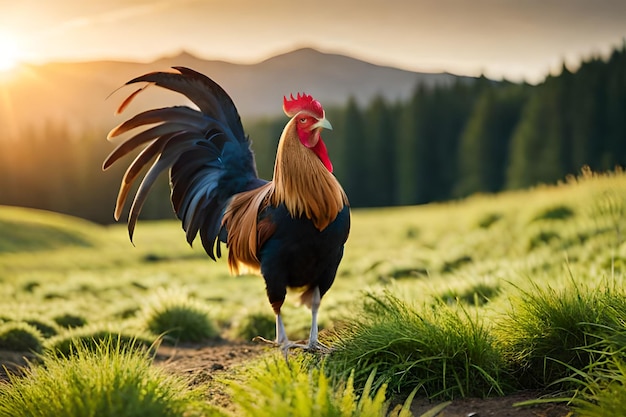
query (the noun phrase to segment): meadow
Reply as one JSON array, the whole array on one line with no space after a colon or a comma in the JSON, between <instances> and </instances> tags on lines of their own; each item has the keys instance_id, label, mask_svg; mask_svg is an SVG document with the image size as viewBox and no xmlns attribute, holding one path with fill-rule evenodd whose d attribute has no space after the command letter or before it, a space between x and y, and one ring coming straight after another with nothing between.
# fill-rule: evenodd
<instances>
[{"instance_id":1,"label":"meadow","mask_svg":"<svg viewBox=\"0 0 626 417\"><path fill-rule=\"evenodd\" d=\"M0 382L0 415L46 416L45 398L58 397L58 407L69 415L141 415L141 410L152 410L150 415L319 415L323 416L410 415L412 398L431 399L433 416L452 399L498 397L529 389L539 392L535 403L562 401L584 416L621 415L626 407L626 305L623 282L626 265L626 176L621 171L597 176L587 170L561 184L495 195L476 195L460 201L420 206L353 210L352 230L335 284L323 300L320 315L323 341L334 349L327 357L293 352L287 362L275 351L259 356L209 382L232 395L232 406L226 410L213 403L208 389L151 365L151 344L160 336L160 344L201 343L219 338L246 341L258 334L273 339L273 320L261 277L250 276L230 277L225 262L212 263L199 245L190 249L177 221L139 221L133 246L128 240L125 225L101 226L72 217L21 208L0 207L0 351L36 352L29 369ZM310 320L309 311L296 305L294 294L283 309L290 338L306 338ZM104 405L95 400L107 392Z\"/></svg>"}]
</instances>

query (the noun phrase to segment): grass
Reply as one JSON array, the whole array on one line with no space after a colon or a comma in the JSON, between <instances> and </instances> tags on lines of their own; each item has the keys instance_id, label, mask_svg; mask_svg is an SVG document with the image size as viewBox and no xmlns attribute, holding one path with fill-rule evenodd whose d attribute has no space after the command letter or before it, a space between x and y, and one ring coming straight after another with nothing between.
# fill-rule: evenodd
<instances>
[{"instance_id":1,"label":"grass","mask_svg":"<svg viewBox=\"0 0 626 417\"><path fill-rule=\"evenodd\" d=\"M575 215L574 210L568 206L564 205L555 205L557 206L547 207L542 210L534 217L533 221L548 220L565 220L569 219Z\"/></svg>"},{"instance_id":2,"label":"grass","mask_svg":"<svg viewBox=\"0 0 626 417\"><path fill-rule=\"evenodd\" d=\"M233 322L230 334L233 338L248 341L252 340L255 336L261 336L271 341L275 336L275 317L270 311L258 311L248 311L237 320Z\"/></svg>"},{"instance_id":3,"label":"grass","mask_svg":"<svg viewBox=\"0 0 626 417\"><path fill-rule=\"evenodd\" d=\"M448 304L452 304L456 302L461 302L468 305L479 306L486 304L499 295L500 291L500 286L497 284L486 282L479 282L462 289L448 290L443 294L441 296L441 300Z\"/></svg>"},{"instance_id":4,"label":"grass","mask_svg":"<svg viewBox=\"0 0 626 417\"><path fill-rule=\"evenodd\" d=\"M513 308L497 328L498 338L509 360L517 370L518 381L526 388L547 387L561 381L567 381L573 370L582 370L600 360L598 346L605 338L621 329L626 321L626 304L624 290L614 285L605 285L600 290L589 288L582 284L574 284L570 287L559 290L549 287L542 288L536 285L532 291L523 291L518 298L513 301ZM558 383L559 385L571 388L571 384Z\"/></svg>"},{"instance_id":5,"label":"grass","mask_svg":"<svg viewBox=\"0 0 626 417\"><path fill-rule=\"evenodd\" d=\"M401 393L417 389L420 394L432 398L484 397L492 395L503 395L510 387L503 374L504 364L502 356L495 346L494 340L481 320L464 309L440 304L432 308L417 309L400 300L391 293L387 292L381 295L370 294L365 304L345 328L336 331L333 344L336 351L327 358L326 365L344 376L354 372L355 384L361 388L372 371L376 373L379 386L386 383L394 392Z\"/></svg>"},{"instance_id":6,"label":"grass","mask_svg":"<svg viewBox=\"0 0 626 417\"><path fill-rule=\"evenodd\" d=\"M359 395L372 374L372 394L386 384L386 395L406 396L417 387L417 395L438 398L499 395L520 388L567 389L594 404L601 404L604 390L616 389L623 382L623 358L616 354L613 362L605 358L609 340L617 353L626 342L615 330L624 324L624 275L626 271L626 176L621 172L599 175L586 171L558 186L493 195L478 195L458 202L420 206L353 210L351 235L333 288L325 295L319 317L327 340L337 349L323 366L335 393L350 380ZM226 262L212 263L199 245L189 249L178 221L140 222L135 235L135 248L128 241L124 225L104 227L63 216L32 210L0 207L0 287L3 321L36 330L43 347L74 340L100 339L114 333L138 337L149 331L156 337L164 333L174 340L201 340L218 336L247 338L268 332L273 338L273 322L262 279L253 276L229 277ZM310 313L294 303L297 297L290 295L282 309L288 334L293 340L307 335ZM318 373L307 382L314 391L322 381ZM322 369L322 364L314 360L311 369Z\"/></svg>"},{"instance_id":7,"label":"grass","mask_svg":"<svg viewBox=\"0 0 626 417\"><path fill-rule=\"evenodd\" d=\"M25 210L7 207L0 210L0 252L36 252L74 246L83 247L93 247L96 243L92 238L98 227L86 221L82 221L72 217L54 213L35 210Z\"/></svg>"},{"instance_id":8,"label":"grass","mask_svg":"<svg viewBox=\"0 0 626 417\"><path fill-rule=\"evenodd\" d=\"M110 339L93 349L79 346L75 355L70 358L51 356L43 356L43 363L26 369L24 377L10 376L10 384L0 384L0 415L8 417L54 417L58 416L77 417L88 416L111 417L132 417L147 416L160 417L206 416L210 415L207 407L200 399L199 393L191 390L183 379L166 373L159 368L152 366L149 356L114 340Z\"/></svg>"},{"instance_id":9,"label":"grass","mask_svg":"<svg viewBox=\"0 0 626 417\"><path fill-rule=\"evenodd\" d=\"M279 354L261 359L259 362L248 366L238 379L231 379L226 381L235 404L238 416L263 417L297 416L308 417L383 417L390 415L400 417L410 417L409 406L415 392L406 400L403 406L393 410L393 414L388 413L389 404L386 398L386 384L381 385L376 389L372 388L376 372L370 373L360 393L355 390L353 373L345 380L337 380L328 375L323 367L311 366L310 359L303 355L296 355L288 362Z\"/></svg>"},{"instance_id":10,"label":"grass","mask_svg":"<svg viewBox=\"0 0 626 417\"><path fill-rule=\"evenodd\" d=\"M163 335L165 341L175 342L199 342L218 337L219 333L205 306L183 292L171 290L167 291L163 290L157 292L143 311L144 327L154 334Z\"/></svg>"},{"instance_id":11,"label":"grass","mask_svg":"<svg viewBox=\"0 0 626 417\"><path fill-rule=\"evenodd\" d=\"M45 350L51 355L69 357L83 350L98 350L102 344L114 339L117 346L125 348L139 348L148 350L154 346L158 339L153 335L144 333L140 331L131 329L117 329L110 325L100 325L96 326L89 326L78 329L71 330L50 338L45 341Z\"/></svg>"},{"instance_id":12,"label":"grass","mask_svg":"<svg viewBox=\"0 0 626 417\"><path fill-rule=\"evenodd\" d=\"M53 321L59 326L67 328L75 328L85 326L87 323L87 319L79 315L68 313L63 313L53 317Z\"/></svg>"},{"instance_id":13,"label":"grass","mask_svg":"<svg viewBox=\"0 0 626 417\"><path fill-rule=\"evenodd\" d=\"M16 351L34 352L36 353L42 351L43 341L41 333L33 326L24 322L10 322L0 325L0 349Z\"/></svg>"},{"instance_id":14,"label":"grass","mask_svg":"<svg viewBox=\"0 0 626 417\"><path fill-rule=\"evenodd\" d=\"M0 316L0 322L4 321L5 323L14 322L23 322L37 329L44 338L48 338L57 335L61 330L59 326L52 320L50 320L40 317L24 317L9 315Z\"/></svg>"},{"instance_id":15,"label":"grass","mask_svg":"<svg viewBox=\"0 0 626 417\"><path fill-rule=\"evenodd\" d=\"M555 399L550 401L562 401L570 403L576 416L587 417L623 416L626 409L626 358L625 354L626 346L626 330L622 327L618 329L604 329L605 337L592 346L583 348L590 355L594 355L596 359L580 370L570 366L571 375L560 381L573 387L568 396ZM526 405L551 400L526 401Z\"/></svg>"},{"instance_id":16,"label":"grass","mask_svg":"<svg viewBox=\"0 0 626 417\"><path fill-rule=\"evenodd\" d=\"M581 374L584 376L583 382L577 381L582 388L582 392L579 398L573 400L574 407L581 417L593 417L616 416L624 415L624 410L626 410L626 363L623 357L619 358L614 355L599 363L594 364Z\"/></svg>"}]
</instances>

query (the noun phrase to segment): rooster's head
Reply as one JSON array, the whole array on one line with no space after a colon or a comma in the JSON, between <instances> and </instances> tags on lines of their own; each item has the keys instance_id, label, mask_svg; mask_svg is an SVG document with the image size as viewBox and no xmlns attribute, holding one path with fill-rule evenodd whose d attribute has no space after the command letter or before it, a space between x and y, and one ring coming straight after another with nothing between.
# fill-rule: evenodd
<instances>
[{"instance_id":1,"label":"rooster's head","mask_svg":"<svg viewBox=\"0 0 626 417\"><path fill-rule=\"evenodd\" d=\"M333 168L328 155L326 147L321 137L320 132L322 128L333 129L330 123L325 117L325 113L321 103L309 95L298 93L295 99L292 94L289 99L284 96L283 108L286 115L296 120L296 127L298 136L302 145L312 150L320 159L331 173Z\"/></svg>"}]
</instances>

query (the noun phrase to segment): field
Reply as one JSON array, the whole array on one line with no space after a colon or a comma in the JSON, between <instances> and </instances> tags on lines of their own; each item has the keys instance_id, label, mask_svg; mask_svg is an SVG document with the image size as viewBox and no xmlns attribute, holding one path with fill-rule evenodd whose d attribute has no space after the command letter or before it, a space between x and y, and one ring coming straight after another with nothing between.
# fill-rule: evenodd
<instances>
[{"instance_id":1,"label":"field","mask_svg":"<svg viewBox=\"0 0 626 417\"><path fill-rule=\"evenodd\" d=\"M230 277L225 262L212 263L200 247L188 248L178 221L140 222L132 246L123 225L104 227L57 214L0 206L0 358L13 376L0 383L0 415L49 416L42 409L19 415L19 397L39 401L63 391L69 404L82 403L74 415L141 415L114 409L116 388L126 403L133 392L119 385L108 386L102 374L89 387L106 391L109 404L90 414L83 381L68 378L63 369L74 369L76 375L91 375L106 358L114 381L130 367L137 370L138 398L154 387L160 394L152 415L308 415L378 415L455 416L482 409L480 415L565 416L572 410L587 416L619 415L626 401L625 380L626 304L623 287L626 252L626 176L619 172L600 176L587 172L558 186L495 195L478 195L462 201L413 207L353 210L352 231L335 284L323 301L320 316L323 340L334 349L327 357L293 352L286 363L278 353L248 342L255 335L274 338L273 320L261 278L253 276ZM294 294L284 308L286 330L292 339L307 338L310 311L296 305ZM22 355L30 358L30 368L18 370ZM525 406L510 406L519 400L533 403ZM150 347L160 334L160 348ZM405 408L395 407L409 397ZM149 409L137 399L138 409Z\"/></svg>"}]
</instances>

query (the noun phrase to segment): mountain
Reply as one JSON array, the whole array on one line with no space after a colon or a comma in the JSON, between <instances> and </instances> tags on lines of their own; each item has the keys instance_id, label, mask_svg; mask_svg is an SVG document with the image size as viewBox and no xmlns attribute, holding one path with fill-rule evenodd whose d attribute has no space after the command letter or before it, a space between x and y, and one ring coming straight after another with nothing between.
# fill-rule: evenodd
<instances>
[{"instance_id":1,"label":"mountain","mask_svg":"<svg viewBox=\"0 0 626 417\"><path fill-rule=\"evenodd\" d=\"M302 91L313 95L326 106L343 105L351 95L360 103L365 103L378 93L391 101L407 99L418 83L430 86L452 83L457 77L446 73L419 73L373 64L346 56L320 52L310 48L304 48L270 58L257 64L245 65L212 60L204 60L185 52L148 63L101 61L70 63L54 63L24 66L18 73L0 78L0 125L5 127L0 135L14 136L20 129L37 127L45 123L64 123L72 129L111 127L122 119L113 115L115 108L135 88L127 87L114 91L128 80L149 71L166 70L172 66L187 66L210 76L225 88L233 98L244 120L281 114L283 96ZM147 107L185 102L158 88L145 95L140 95L127 111L136 111Z\"/></svg>"}]
</instances>

